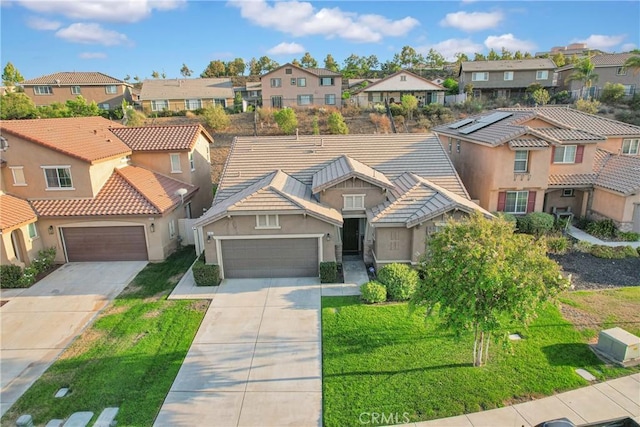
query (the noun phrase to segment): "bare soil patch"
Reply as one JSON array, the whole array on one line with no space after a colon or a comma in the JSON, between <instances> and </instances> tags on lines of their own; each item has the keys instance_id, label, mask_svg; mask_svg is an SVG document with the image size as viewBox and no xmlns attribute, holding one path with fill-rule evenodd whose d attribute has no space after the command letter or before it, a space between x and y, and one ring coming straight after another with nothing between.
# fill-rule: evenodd
<instances>
[{"instance_id":1,"label":"bare soil patch","mask_svg":"<svg viewBox=\"0 0 640 427\"><path fill-rule=\"evenodd\" d=\"M562 267L563 271L572 275L572 284L576 290L587 289L605 289L630 286L640 286L640 258L610 259L606 259L595 257L590 254L573 251L563 255L550 255L550 257L559 263Z\"/></svg>"}]
</instances>

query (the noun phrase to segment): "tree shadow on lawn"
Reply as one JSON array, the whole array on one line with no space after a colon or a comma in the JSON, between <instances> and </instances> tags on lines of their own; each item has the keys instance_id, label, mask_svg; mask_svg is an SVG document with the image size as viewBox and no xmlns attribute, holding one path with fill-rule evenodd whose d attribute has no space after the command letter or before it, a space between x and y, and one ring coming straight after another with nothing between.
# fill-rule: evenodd
<instances>
[{"instance_id":1,"label":"tree shadow on lawn","mask_svg":"<svg viewBox=\"0 0 640 427\"><path fill-rule=\"evenodd\" d=\"M542 352L544 353L548 361L551 366L574 366L578 367L583 366L593 366L602 365L602 361L591 351L588 344L582 343L559 343L541 347Z\"/></svg>"},{"instance_id":2,"label":"tree shadow on lawn","mask_svg":"<svg viewBox=\"0 0 640 427\"><path fill-rule=\"evenodd\" d=\"M418 372L420 373L433 370L464 368L473 367L473 363L451 363L453 364L448 364L433 366L425 366L408 369L394 370L367 371L347 372L343 372L331 374L324 374L324 378L337 377L364 376L390 375L388 376L399 374L405 374L414 372Z\"/></svg>"}]
</instances>

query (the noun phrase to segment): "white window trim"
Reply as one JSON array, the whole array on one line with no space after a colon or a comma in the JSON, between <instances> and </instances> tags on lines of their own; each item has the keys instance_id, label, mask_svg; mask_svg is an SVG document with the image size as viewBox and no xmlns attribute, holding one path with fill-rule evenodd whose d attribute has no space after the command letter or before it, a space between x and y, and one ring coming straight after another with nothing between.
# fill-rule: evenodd
<instances>
[{"instance_id":1,"label":"white window trim","mask_svg":"<svg viewBox=\"0 0 640 427\"><path fill-rule=\"evenodd\" d=\"M73 180L71 172L71 165L48 165L46 166L40 166L43 172L45 183L45 187L46 185L45 191L68 191L75 190L73 184ZM49 187L46 172L49 169L69 169L69 175L71 182L71 187Z\"/></svg>"},{"instance_id":2,"label":"white window trim","mask_svg":"<svg viewBox=\"0 0 640 427\"><path fill-rule=\"evenodd\" d=\"M196 169L195 166L194 153L193 151L189 153L189 158L190 168L193 173Z\"/></svg>"},{"instance_id":3,"label":"white window trim","mask_svg":"<svg viewBox=\"0 0 640 427\"><path fill-rule=\"evenodd\" d=\"M118 94L117 85L106 85L105 88L105 92L108 94ZM110 91L110 88L113 88L113 91Z\"/></svg>"},{"instance_id":4,"label":"white window trim","mask_svg":"<svg viewBox=\"0 0 640 427\"><path fill-rule=\"evenodd\" d=\"M514 77L514 72L512 71L505 71L503 77L505 82L506 81L513 81ZM508 78L509 77L511 78Z\"/></svg>"},{"instance_id":5,"label":"white window trim","mask_svg":"<svg viewBox=\"0 0 640 427\"><path fill-rule=\"evenodd\" d=\"M256 215L256 229L279 229L281 228L279 222L279 215L277 214L263 214L259 215ZM261 217L265 219L265 225L260 225L260 219ZM275 220L275 224L271 223L270 218L272 218Z\"/></svg>"},{"instance_id":6,"label":"white window trim","mask_svg":"<svg viewBox=\"0 0 640 427\"><path fill-rule=\"evenodd\" d=\"M527 173L528 171L528 163L529 151L523 150L517 150L515 151L514 160L514 172L517 173ZM516 169L516 164L522 163L523 161L525 166L524 170L520 170ZM521 153L522 152L526 153L526 158L524 159L518 159L517 157L517 153Z\"/></svg>"},{"instance_id":7,"label":"white window trim","mask_svg":"<svg viewBox=\"0 0 640 427\"><path fill-rule=\"evenodd\" d=\"M554 154L553 163L556 164L575 164L575 157L577 153L577 145L565 145L557 147L556 146L556 150ZM574 155L573 154L573 159L570 161L566 161L566 148L568 148L569 147L576 147L573 151ZM563 148L564 149L562 161L556 161L555 158L555 154L559 148Z\"/></svg>"},{"instance_id":8,"label":"white window trim","mask_svg":"<svg viewBox=\"0 0 640 427\"><path fill-rule=\"evenodd\" d=\"M547 80L549 75L549 74L548 70L537 70L536 73L536 80ZM542 73L546 76L542 77L539 77L540 73Z\"/></svg>"},{"instance_id":9,"label":"white window trim","mask_svg":"<svg viewBox=\"0 0 640 427\"><path fill-rule=\"evenodd\" d=\"M529 191L525 190L520 190L518 191L506 191L505 200L505 208L504 212L506 213L517 214L522 214L527 212L527 208L529 193ZM516 210L512 211L507 210L507 198L510 193L516 193L516 200L514 204L514 210L516 206L517 208L518 202L518 195L522 194L523 192L525 195L524 211L517 211Z\"/></svg>"},{"instance_id":10,"label":"white window trim","mask_svg":"<svg viewBox=\"0 0 640 427\"><path fill-rule=\"evenodd\" d=\"M28 224L28 228L27 232L30 239L32 241L38 238L39 238L39 236L35 222ZM31 234L31 229L33 229L34 234L32 237Z\"/></svg>"},{"instance_id":11,"label":"white window trim","mask_svg":"<svg viewBox=\"0 0 640 427\"><path fill-rule=\"evenodd\" d=\"M34 86L33 90L35 95L51 95L53 94L53 90L51 86L49 85L37 85L39 86ZM44 92L40 92L40 88L41 90L42 88L46 88L48 89Z\"/></svg>"},{"instance_id":12,"label":"white window trim","mask_svg":"<svg viewBox=\"0 0 640 427\"><path fill-rule=\"evenodd\" d=\"M626 76L627 74L627 69L624 67L617 67L616 71L616 75L621 76Z\"/></svg>"},{"instance_id":13,"label":"white window trim","mask_svg":"<svg viewBox=\"0 0 640 427\"><path fill-rule=\"evenodd\" d=\"M472 81L488 81L489 79L489 72L472 72ZM480 74L484 75L482 79L478 78Z\"/></svg>"},{"instance_id":14,"label":"white window trim","mask_svg":"<svg viewBox=\"0 0 640 427\"><path fill-rule=\"evenodd\" d=\"M180 154L176 153L170 153L169 155L170 157L171 173L182 173L181 167L181 163ZM178 169L174 169L174 158L178 158Z\"/></svg>"},{"instance_id":15,"label":"white window trim","mask_svg":"<svg viewBox=\"0 0 640 427\"><path fill-rule=\"evenodd\" d=\"M169 108L169 104L168 100L152 100L151 103L151 110L154 111L164 111L165 109L168 110ZM163 108L158 108L158 103L163 103Z\"/></svg>"},{"instance_id":16,"label":"white window trim","mask_svg":"<svg viewBox=\"0 0 640 427\"><path fill-rule=\"evenodd\" d=\"M168 224L169 232L169 236L170 240L174 239L176 237L175 220L176 219L171 219Z\"/></svg>"},{"instance_id":17,"label":"white window trim","mask_svg":"<svg viewBox=\"0 0 640 427\"><path fill-rule=\"evenodd\" d=\"M563 189L562 192L562 197L575 197L575 192L573 188L569 188L571 189Z\"/></svg>"},{"instance_id":18,"label":"white window trim","mask_svg":"<svg viewBox=\"0 0 640 427\"><path fill-rule=\"evenodd\" d=\"M27 186L25 174L24 176L24 167L22 166L12 166L14 167L9 167L12 173L13 182L13 186ZM23 182L18 183L16 178L15 171L16 170L21 170L22 174Z\"/></svg>"},{"instance_id":19,"label":"white window trim","mask_svg":"<svg viewBox=\"0 0 640 427\"><path fill-rule=\"evenodd\" d=\"M202 108L202 99L197 98L193 98L191 99L185 99L185 110L194 111ZM192 108L191 102L192 104L192 102L196 103L195 108Z\"/></svg>"},{"instance_id":20,"label":"white window trim","mask_svg":"<svg viewBox=\"0 0 640 427\"><path fill-rule=\"evenodd\" d=\"M360 211L365 209L365 203L364 199L366 195L367 194L343 194L343 210L348 211ZM362 202L362 207L355 207L355 201L357 200L361 200ZM353 207L347 207L347 199L352 199L352 203Z\"/></svg>"},{"instance_id":21,"label":"white window trim","mask_svg":"<svg viewBox=\"0 0 640 427\"><path fill-rule=\"evenodd\" d=\"M640 139L623 139L622 147L621 151L623 155L638 155L640 152ZM629 148L628 152L624 152L624 146L626 142L629 142ZM635 141L635 150L632 150L633 146Z\"/></svg>"},{"instance_id":22,"label":"white window trim","mask_svg":"<svg viewBox=\"0 0 640 427\"><path fill-rule=\"evenodd\" d=\"M81 87L78 85L73 85L75 86L71 86L71 93L74 95L80 95L81 93ZM77 88L77 91L74 90Z\"/></svg>"}]
</instances>

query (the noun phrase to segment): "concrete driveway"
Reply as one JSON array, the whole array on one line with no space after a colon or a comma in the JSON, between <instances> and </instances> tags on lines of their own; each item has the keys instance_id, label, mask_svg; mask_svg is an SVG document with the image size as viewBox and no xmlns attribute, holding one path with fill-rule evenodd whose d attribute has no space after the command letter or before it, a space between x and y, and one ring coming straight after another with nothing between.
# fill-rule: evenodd
<instances>
[{"instance_id":1,"label":"concrete driveway","mask_svg":"<svg viewBox=\"0 0 640 427\"><path fill-rule=\"evenodd\" d=\"M46 370L62 352L112 299L116 297L147 263L145 260L131 262L109 262L67 263L28 289L2 290L0 294L0 300L7 301L0 309L0 382L1 386L0 399L0 408L2 416L10 407Z\"/></svg>"}]
</instances>

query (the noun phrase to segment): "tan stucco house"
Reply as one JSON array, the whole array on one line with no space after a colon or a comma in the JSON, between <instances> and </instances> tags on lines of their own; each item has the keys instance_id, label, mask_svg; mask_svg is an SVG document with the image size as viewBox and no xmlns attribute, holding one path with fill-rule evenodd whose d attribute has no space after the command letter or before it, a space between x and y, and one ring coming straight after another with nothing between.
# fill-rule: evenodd
<instances>
[{"instance_id":1,"label":"tan stucco house","mask_svg":"<svg viewBox=\"0 0 640 427\"><path fill-rule=\"evenodd\" d=\"M189 111L198 110L213 105L219 105L226 108L233 106L234 96L234 89L230 78L206 78L186 79L148 79L143 82L139 98L142 108L145 113L168 111Z\"/></svg>"},{"instance_id":2,"label":"tan stucco house","mask_svg":"<svg viewBox=\"0 0 640 427\"><path fill-rule=\"evenodd\" d=\"M570 212L575 216L613 219L622 231L640 230L640 174L637 169L640 165L640 127L562 107L549 107L502 109L463 119L433 128L474 200L477 199L482 207L490 211L501 211L517 214L538 211L551 213Z\"/></svg>"},{"instance_id":3,"label":"tan stucco house","mask_svg":"<svg viewBox=\"0 0 640 427\"><path fill-rule=\"evenodd\" d=\"M211 204L211 182L202 184L200 178L206 174L209 178L208 143L213 140L200 125L135 128L127 128L101 117L72 118L5 121L0 126L3 141L2 162L2 262L26 265L41 248L56 247L56 262L81 261L141 260L159 261L164 259L179 245L178 220L190 216L190 208L201 210ZM20 216L4 224L4 209L20 205Z\"/></svg>"},{"instance_id":4,"label":"tan stucco house","mask_svg":"<svg viewBox=\"0 0 640 427\"><path fill-rule=\"evenodd\" d=\"M219 265L223 278L254 277L317 276L319 263L325 261L341 261L344 255L356 255L378 267L393 262L416 264L425 248L425 239L449 217L456 217L477 210L490 214L471 201L450 160L436 138L431 135L396 134L390 135L307 136L293 137L235 137L212 208L196 221L197 249L204 251L207 263Z\"/></svg>"},{"instance_id":5,"label":"tan stucco house","mask_svg":"<svg viewBox=\"0 0 640 427\"><path fill-rule=\"evenodd\" d=\"M417 98L420 107L425 105L434 104L444 104L446 88L429 80L412 73L405 70L401 70L382 79L378 79L374 81L363 80L359 88L357 88L351 98L354 104L360 107L367 108L372 108L375 104L392 103L400 103L403 95L412 95Z\"/></svg>"},{"instance_id":6,"label":"tan stucco house","mask_svg":"<svg viewBox=\"0 0 640 427\"><path fill-rule=\"evenodd\" d=\"M324 68L304 68L288 63L261 76L262 102L263 107L279 108L288 107L297 108L320 107L341 107L342 78L340 74Z\"/></svg>"}]
</instances>

